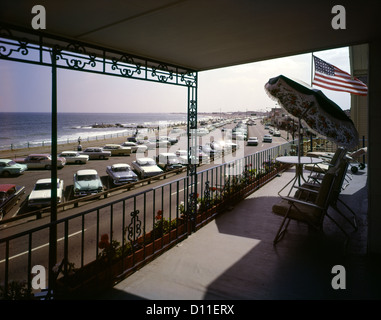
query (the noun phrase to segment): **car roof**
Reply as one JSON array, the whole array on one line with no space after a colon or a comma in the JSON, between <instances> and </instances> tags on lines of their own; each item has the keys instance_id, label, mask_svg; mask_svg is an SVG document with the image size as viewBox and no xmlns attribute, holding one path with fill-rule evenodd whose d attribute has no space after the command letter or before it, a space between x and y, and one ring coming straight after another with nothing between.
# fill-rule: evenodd
<instances>
[{"instance_id":1,"label":"car roof","mask_svg":"<svg viewBox=\"0 0 381 320\"><path fill-rule=\"evenodd\" d=\"M77 173L77 175L82 175L97 174L97 171L93 169L81 169L83 170L78 170Z\"/></svg>"},{"instance_id":2,"label":"car roof","mask_svg":"<svg viewBox=\"0 0 381 320\"><path fill-rule=\"evenodd\" d=\"M119 164L114 164L110 167L115 168L126 167L130 167L130 165L125 163L117 163Z\"/></svg>"},{"instance_id":3,"label":"car roof","mask_svg":"<svg viewBox=\"0 0 381 320\"><path fill-rule=\"evenodd\" d=\"M12 184L0 184L0 192L6 192L11 189L16 187L16 185Z\"/></svg>"},{"instance_id":4,"label":"car roof","mask_svg":"<svg viewBox=\"0 0 381 320\"><path fill-rule=\"evenodd\" d=\"M36 182L36 184L51 183L51 178L45 178L41 179L38 179ZM59 180L61 179L57 178L57 182L61 181Z\"/></svg>"},{"instance_id":5,"label":"car roof","mask_svg":"<svg viewBox=\"0 0 381 320\"><path fill-rule=\"evenodd\" d=\"M38 153L34 153L36 154L30 154L27 156L50 156L50 154Z\"/></svg>"},{"instance_id":6,"label":"car roof","mask_svg":"<svg viewBox=\"0 0 381 320\"><path fill-rule=\"evenodd\" d=\"M176 158L176 154L174 153L160 153L159 156L175 156Z\"/></svg>"}]
</instances>

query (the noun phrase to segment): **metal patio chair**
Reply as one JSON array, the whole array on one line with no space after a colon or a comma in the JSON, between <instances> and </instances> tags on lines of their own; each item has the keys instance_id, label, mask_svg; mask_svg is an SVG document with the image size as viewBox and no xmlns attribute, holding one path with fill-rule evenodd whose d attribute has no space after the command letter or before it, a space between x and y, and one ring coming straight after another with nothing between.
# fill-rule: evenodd
<instances>
[{"instance_id":1,"label":"metal patio chair","mask_svg":"<svg viewBox=\"0 0 381 320\"><path fill-rule=\"evenodd\" d=\"M327 212L329 205L331 202L332 192L331 192L338 174L338 167L331 167L324 176L319 188L318 191L311 189L302 190L305 193L314 193L315 195L310 202L307 195L303 199L297 196L292 197L280 195L281 199L277 204L273 205L272 209L273 213L283 217L283 219L274 239L273 244L276 245L283 237L291 220L293 220L305 223L317 230L322 230L323 220L326 215L331 219Z\"/></svg>"},{"instance_id":2,"label":"metal patio chair","mask_svg":"<svg viewBox=\"0 0 381 320\"><path fill-rule=\"evenodd\" d=\"M344 182L345 184L345 179L349 165L349 160L347 157L343 157L337 165L338 170L338 174L333 185L331 193L329 206L330 206L338 213L356 230L358 229L356 213L342 200L340 198L341 190L345 189ZM321 187L320 182L317 180L312 183L308 182L303 184L296 193L295 196L302 199L309 198L308 200L312 201L316 197L316 193L319 189ZM352 216L352 221L338 206L338 201L349 211ZM348 237L347 233L345 232L343 228L340 228L346 235ZM309 192L305 193L305 190L310 190ZM314 190L315 194L310 191L311 190ZM335 225L338 225L337 221ZM331 217L332 221L334 219Z\"/></svg>"}]
</instances>

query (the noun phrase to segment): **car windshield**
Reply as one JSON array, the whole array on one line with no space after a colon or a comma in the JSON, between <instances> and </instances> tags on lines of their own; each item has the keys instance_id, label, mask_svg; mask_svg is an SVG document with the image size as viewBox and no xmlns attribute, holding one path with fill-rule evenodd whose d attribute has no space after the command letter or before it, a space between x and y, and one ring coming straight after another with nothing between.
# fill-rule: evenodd
<instances>
[{"instance_id":1,"label":"car windshield","mask_svg":"<svg viewBox=\"0 0 381 320\"><path fill-rule=\"evenodd\" d=\"M47 190L51 189L51 184L50 182L48 183L40 183L36 184L34 190L38 191L43 190ZM59 183L57 183L57 188L59 188Z\"/></svg>"},{"instance_id":2,"label":"car windshield","mask_svg":"<svg viewBox=\"0 0 381 320\"><path fill-rule=\"evenodd\" d=\"M11 166L16 165L16 164L17 163L12 160L7 162L7 166Z\"/></svg>"},{"instance_id":3,"label":"car windshield","mask_svg":"<svg viewBox=\"0 0 381 320\"><path fill-rule=\"evenodd\" d=\"M113 171L116 172L122 172L127 171L130 169L127 167L117 167L113 168Z\"/></svg>"},{"instance_id":4,"label":"car windshield","mask_svg":"<svg viewBox=\"0 0 381 320\"><path fill-rule=\"evenodd\" d=\"M6 200L7 198L6 193L4 192L0 192L0 202L2 202Z\"/></svg>"},{"instance_id":5,"label":"car windshield","mask_svg":"<svg viewBox=\"0 0 381 320\"><path fill-rule=\"evenodd\" d=\"M91 181L97 179L97 175L95 174L90 174L86 175L78 175L77 178L78 181Z\"/></svg>"},{"instance_id":6,"label":"car windshield","mask_svg":"<svg viewBox=\"0 0 381 320\"><path fill-rule=\"evenodd\" d=\"M155 164L154 160L139 160L138 162L140 166L148 166L155 165Z\"/></svg>"}]
</instances>

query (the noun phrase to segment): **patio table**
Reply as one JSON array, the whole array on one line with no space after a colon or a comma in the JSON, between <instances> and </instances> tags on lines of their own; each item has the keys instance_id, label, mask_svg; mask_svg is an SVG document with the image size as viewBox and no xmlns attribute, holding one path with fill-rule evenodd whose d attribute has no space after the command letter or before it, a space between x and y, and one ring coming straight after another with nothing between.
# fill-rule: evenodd
<instances>
[{"instance_id":1,"label":"patio table","mask_svg":"<svg viewBox=\"0 0 381 320\"><path fill-rule=\"evenodd\" d=\"M309 156L300 156L302 157L294 156L281 156L276 158L276 161L287 164L290 164L295 165L296 170L295 171L295 177L282 188L278 193L278 194L282 191L292 182L292 186L288 194L289 195L291 191L294 187L296 182L298 182L298 186L302 185L301 184L301 179L306 182L306 181L303 176L303 166L306 164L311 164L315 165L320 163L323 162L323 159Z\"/></svg>"}]
</instances>

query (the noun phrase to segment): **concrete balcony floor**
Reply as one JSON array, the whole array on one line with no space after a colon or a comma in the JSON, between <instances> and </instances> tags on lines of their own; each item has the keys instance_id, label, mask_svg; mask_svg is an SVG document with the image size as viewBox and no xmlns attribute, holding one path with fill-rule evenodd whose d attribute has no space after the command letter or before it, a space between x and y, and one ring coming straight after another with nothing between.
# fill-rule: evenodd
<instances>
[{"instance_id":1,"label":"concrete balcony floor","mask_svg":"<svg viewBox=\"0 0 381 320\"><path fill-rule=\"evenodd\" d=\"M366 254L367 236L367 170L361 170L355 175L350 174L350 183L339 197L356 212L359 228L356 232L348 223L341 223L350 236L348 247L344 249L345 236L329 219L325 218L323 232L312 230L302 223L291 221L286 236L274 247L273 240L283 218L272 213L272 207L279 199L278 192L295 174L295 169L291 168L248 197L229 211L224 213L182 242L118 284L112 289L104 294L101 299L199 300L208 299L251 300L262 299L381 299L381 261ZM333 289L331 282L336 275L331 269L336 265L342 265L345 269L345 274L340 274L345 280L345 289ZM331 215L341 221L340 216L330 207ZM339 208L345 208L340 203Z\"/></svg>"}]
</instances>

